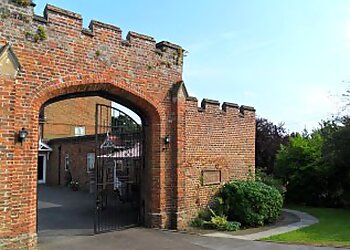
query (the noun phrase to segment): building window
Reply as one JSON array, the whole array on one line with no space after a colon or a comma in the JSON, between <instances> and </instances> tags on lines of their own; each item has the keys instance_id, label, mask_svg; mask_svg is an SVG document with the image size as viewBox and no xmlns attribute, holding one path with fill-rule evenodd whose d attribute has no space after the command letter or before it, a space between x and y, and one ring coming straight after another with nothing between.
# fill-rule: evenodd
<instances>
[{"instance_id":1,"label":"building window","mask_svg":"<svg viewBox=\"0 0 350 250\"><path fill-rule=\"evenodd\" d=\"M84 136L85 134L85 127L75 127L75 136Z\"/></svg>"},{"instance_id":2,"label":"building window","mask_svg":"<svg viewBox=\"0 0 350 250\"><path fill-rule=\"evenodd\" d=\"M67 153L65 156L64 166L64 170L66 171L69 171L69 156Z\"/></svg>"},{"instance_id":3,"label":"building window","mask_svg":"<svg viewBox=\"0 0 350 250\"><path fill-rule=\"evenodd\" d=\"M87 156L87 171L88 173L92 171L93 171L94 167L95 159L95 154L93 153L88 153Z\"/></svg>"}]
</instances>

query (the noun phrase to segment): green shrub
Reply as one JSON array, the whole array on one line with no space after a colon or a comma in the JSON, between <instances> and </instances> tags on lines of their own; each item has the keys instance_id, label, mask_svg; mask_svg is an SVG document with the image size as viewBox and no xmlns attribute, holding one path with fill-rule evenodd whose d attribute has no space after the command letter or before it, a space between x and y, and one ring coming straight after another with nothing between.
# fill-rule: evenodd
<instances>
[{"instance_id":1,"label":"green shrub","mask_svg":"<svg viewBox=\"0 0 350 250\"><path fill-rule=\"evenodd\" d=\"M212 214L210 210L208 209L210 208L203 208L205 209L201 209L198 213L198 218L203 219L201 220L209 221L211 218Z\"/></svg>"},{"instance_id":2,"label":"green shrub","mask_svg":"<svg viewBox=\"0 0 350 250\"><path fill-rule=\"evenodd\" d=\"M47 34L44 27L40 26L37 29L36 33L34 33L30 31L26 31L25 34L26 38L36 42L43 41L47 39Z\"/></svg>"},{"instance_id":3,"label":"green shrub","mask_svg":"<svg viewBox=\"0 0 350 250\"><path fill-rule=\"evenodd\" d=\"M224 185L217 196L222 198L223 202L220 209L223 209L224 213L230 221L239 221L242 225L251 227L260 226L270 223L275 222L279 217L283 203L283 198L276 188L271 187L261 182L249 180L242 180L238 181L233 181Z\"/></svg>"},{"instance_id":4,"label":"green shrub","mask_svg":"<svg viewBox=\"0 0 350 250\"><path fill-rule=\"evenodd\" d=\"M226 227L226 231L236 231L240 229L241 225L241 223L236 221L228 221Z\"/></svg>"},{"instance_id":5,"label":"green shrub","mask_svg":"<svg viewBox=\"0 0 350 250\"><path fill-rule=\"evenodd\" d=\"M256 169L256 176L255 174L256 181L259 181L264 183L269 186L276 188L280 193L283 196L283 198L286 191L286 189L284 185L282 180L275 177L271 174L269 175L259 169Z\"/></svg>"},{"instance_id":6,"label":"green shrub","mask_svg":"<svg viewBox=\"0 0 350 250\"><path fill-rule=\"evenodd\" d=\"M215 211L216 214L221 216L225 215L225 211L226 211L224 202L221 196L216 196L209 205L212 210ZM209 209L206 209L209 211L210 215L212 215L212 211L211 213Z\"/></svg>"},{"instance_id":7,"label":"green shrub","mask_svg":"<svg viewBox=\"0 0 350 250\"><path fill-rule=\"evenodd\" d=\"M197 217L192 220L191 219L190 225L193 227L205 227L211 219L211 213L208 208L204 208L199 211Z\"/></svg>"},{"instance_id":8,"label":"green shrub","mask_svg":"<svg viewBox=\"0 0 350 250\"><path fill-rule=\"evenodd\" d=\"M205 224L209 225L212 228L222 231L235 231L239 229L241 225L239 222L233 221L227 221L227 216L223 215L220 216L215 213L212 209L209 209L212 214L212 215L211 219L209 223L205 222Z\"/></svg>"},{"instance_id":9,"label":"green shrub","mask_svg":"<svg viewBox=\"0 0 350 250\"><path fill-rule=\"evenodd\" d=\"M227 221L227 216L223 215L217 215L211 208L208 208L200 210L197 217L191 221L190 225L193 227L205 228L216 229L222 231L234 231L239 230L239 229L241 225L239 222L233 221Z\"/></svg>"},{"instance_id":10,"label":"green shrub","mask_svg":"<svg viewBox=\"0 0 350 250\"><path fill-rule=\"evenodd\" d=\"M202 218L197 217L193 219L190 224L192 227L196 227L200 228L204 226L205 222Z\"/></svg>"},{"instance_id":11,"label":"green shrub","mask_svg":"<svg viewBox=\"0 0 350 250\"><path fill-rule=\"evenodd\" d=\"M36 41L40 41L38 40L42 41L47 39L47 35L45 30L44 27L40 26L39 26L37 30L37 32L34 37Z\"/></svg>"},{"instance_id":12,"label":"green shrub","mask_svg":"<svg viewBox=\"0 0 350 250\"><path fill-rule=\"evenodd\" d=\"M215 229L217 229L223 231L226 229L227 222L228 224L227 218L228 217L224 216L213 215L211 218L210 222L210 226Z\"/></svg>"}]
</instances>

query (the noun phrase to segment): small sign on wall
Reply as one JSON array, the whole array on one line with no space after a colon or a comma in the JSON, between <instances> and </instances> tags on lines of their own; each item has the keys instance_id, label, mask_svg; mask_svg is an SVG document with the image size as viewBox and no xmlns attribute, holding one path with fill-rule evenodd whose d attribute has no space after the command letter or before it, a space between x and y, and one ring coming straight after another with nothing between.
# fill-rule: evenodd
<instances>
[{"instance_id":1,"label":"small sign on wall","mask_svg":"<svg viewBox=\"0 0 350 250\"><path fill-rule=\"evenodd\" d=\"M220 184L221 182L221 170L217 169L212 169L210 170L202 170L202 184L203 186L210 185Z\"/></svg>"}]
</instances>

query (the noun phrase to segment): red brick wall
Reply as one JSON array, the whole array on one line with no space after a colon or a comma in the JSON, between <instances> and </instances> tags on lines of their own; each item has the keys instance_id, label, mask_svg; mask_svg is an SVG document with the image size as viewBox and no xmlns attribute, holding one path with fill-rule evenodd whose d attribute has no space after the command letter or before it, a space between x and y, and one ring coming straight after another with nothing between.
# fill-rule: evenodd
<instances>
[{"instance_id":1,"label":"red brick wall","mask_svg":"<svg viewBox=\"0 0 350 250\"><path fill-rule=\"evenodd\" d=\"M45 119L43 138L48 139L75 136L75 127L85 127L85 135L91 135L95 133L95 114L96 104L99 103L100 104L111 105L111 101L105 99L100 97L82 97L80 98L68 99L54 103L49 105L44 109Z\"/></svg>"},{"instance_id":2,"label":"red brick wall","mask_svg":"<svg viewBox=\"0 0 350 250\"><path fill-rule=\"evenodd\" d=\"M77 137L63 138L54 139L50 140L48 144L53 150L48 161L47 166L47 174L46 185L60 185L64 186L66 183L65 176L66 178L65 165L65 156L68 155L69 157L69 170L72 176L72 179L78 181L80 189L85 191L89 191L90 178L87 172L87 153L95 153L95 136L85 136L81 137Z\"/></svg>"},{"instance_id":3,"label":"red brick wall","mask_svg":"<svg viewBox=\"0 0 350 250\"><path fill-rule=\"evenodd\" d=\"M177 187L177 193L172 196L177 198L175 204L176 210L177 228L185 228L190 220L195 216L200 208L207 206L214 194L222 184L233 179L244 179L255 172L255 109L248 106L242 106L240 107L236 104L224 102L221 107L219 101L204 99L199 108L197 98L189 96L183 83L177 83L172 90L173 98L173 111L176 115L176 149L173 155L173 165L178 167L174 173L170 176L173 181L172 185ZM207 184L203 178L202 171L214 171L221 176L218 184Z\"/></svg>"},{"instance_id":4,"label":"red brick wall","mask_svg":"<svg viewBox=\"0 0 350 250\"><path fill-rule=\"evenodd\" d=\"M196 100L189 100L186 102L185 115L185 124L184 161L179 174L179 182L178 186L179 190L186 194L178 205L179 209L179 227L185 226L189 219L194 217L199 207L206 206L220 185L233 179L243 179L255 173L255 109L245 106L239 107L234 104L224 103L221 110L220 105L217 101L207 100L203 100L200 108L198 108ZM203 181L202 172L207 170L218 170L221 175L221 183L218 185L206 185Z\"/></svg>"},{"instance_id":5,"label":"red brick wall","mask_svg":"<svg viewBox=\"0 0 350 250\"><path fill-rule=\"evenodd\" d=\"M198 186L200 169L208 167L221 168L224 181L232 177L245 177L250 165L254 169L254 112L244 108L240 113L236 107L225 106L226 111L221 111L217 104L206 104L203 111L198 111L197 102L188 96L184 87L178 84L182 79L182 50L179 46L165 42L157 43L152 37L130 32L125 41L122 37L121 30L117 27L93 21L89 30L83 29L81 16L49 5L45 11L45 18L34 16L33 6L21 7L14 4L9 0L0 1L0 8L8 10L11 15L0 19L0 47L9 41L22 67L15 80L1 79L0 86L0 135L0 212L0 249L29 248L34 249L36 245L37 160L39 111L45 104L73 96L78 97L96 95L124 104L142 117L145 134L145 160L143 193L146 204L146 226L157 227L184 227L197 208L207 203L210 195L206 192L211 188ZM44 27L48 39L35 42L28 32L36 33L38 26ZM15 141L15 135L24 126L29 133L26 141L22 144ZM164 139L168 134L171 139L170 144L165 144Z\"/></svg>"}]
</instances>

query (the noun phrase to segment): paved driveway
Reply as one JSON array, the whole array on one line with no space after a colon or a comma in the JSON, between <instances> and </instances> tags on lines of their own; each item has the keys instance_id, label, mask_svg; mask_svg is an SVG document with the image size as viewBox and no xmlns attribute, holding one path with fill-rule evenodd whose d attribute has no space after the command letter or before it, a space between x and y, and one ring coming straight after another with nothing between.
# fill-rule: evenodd
<instances>
[{"instance_id":1,"label":"paved driveway","mask_svg":"<svg viewBox=\"0 0 350 250\"><path fill-rule=\"evenodd\" d=\"M38 215L39 223L39 250L60 250L64 249L77 250L158 250L206 250L210 249L221 250L237 249L238 250L252 250L256 249L267 250L330 250L335 248L287 245L245 240L207 237L143 228L135 228L97 235L93 235L93 196L86 193L74 192L67 189L46 187L39 187L39 211Z\"/></svg>"},{"instance_id":2,"label":"paved driveway","mask_svg":"<svg viewBox=\"0 0 350 250\"><path fill-rule=\"evenodd\" d=\"M38 188L38 231L39 237L52 235L54 236L91 235L93 234L94 218L94 195L82 192L74 192L67 188L57 187L50 187L39 185Z\"/></svg>"},{"instance_id":3,"label":"paved driveway","mask_svg":"<svg viewBox=\"0 0 350 250\"><path fill-rule=\"evenodd\" d=\"M257 249L266 250L326 250L335 249L337 248L302 246L277 244L271 243L233 239L214 238L210 237L203 237L178 233L168 232L154 229L135 228L111 233L107 233L93 236L75 236L69 237L65 236L55 237L55 239L39 244L39 250L60 250L64 249L79 250L166 250L224 250L230 250L234 249L241 250L253 250ZM336 249L340 250L341 248Z\"/></svg>"}]
</instances>

